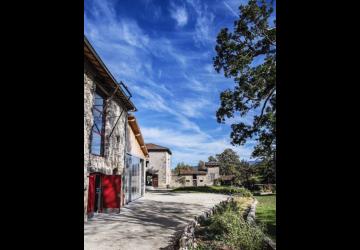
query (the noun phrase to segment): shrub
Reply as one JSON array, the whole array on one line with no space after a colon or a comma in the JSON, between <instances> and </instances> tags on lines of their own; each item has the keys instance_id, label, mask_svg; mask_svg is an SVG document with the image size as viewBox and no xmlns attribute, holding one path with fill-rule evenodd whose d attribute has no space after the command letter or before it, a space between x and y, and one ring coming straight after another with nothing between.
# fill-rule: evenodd
<instances>
[{"instance_id":1,"label":"shrub","mask_svg":"<svg viewBox=\"0 0 360 250\"><path fill-rule=\"evenodd\" d=\"M173 192L180 191L202 192L213 193L217 193L233 195L239 195L245 197L252 197L252 193L247 189L245 188L241 188L229 186L203 186L199 187L180 187L173 190L172 189Z\"/></svg>"},{"instance_id":2,"label":"shrub","mask_svg":"<svg viewBox=\"0 0 360 250\"><path fill-rule=\"evenodd\" d=\"M210 218L209 224L207 228L207 238L213 240L216 242L221 242L234 249L251 250L255 250L262 249L264 245L264 234L261 228L248 224L243 217L236 202L229 202L223 207L218 209L216 213ZM200 246L195 249L209 249L202 245L198 245Z\"/></svg>"},{"instance_id":3,"label":"shrub","mask_svg":"<svg viewBox=\"0 0 360 250\"><path fill-rule=\"evenodd\" d=\"M236 249L253 250L257 250L262 248L263 244L264 235L262 231L258 228L254 227L250 225L244 220L240 214L230 210L228 210L223 213L215 215L212 219L212 222L208 229L215 233L214 234L215 239L220 240L224 242L230 246Z\"/></svg>"}]
</instances>

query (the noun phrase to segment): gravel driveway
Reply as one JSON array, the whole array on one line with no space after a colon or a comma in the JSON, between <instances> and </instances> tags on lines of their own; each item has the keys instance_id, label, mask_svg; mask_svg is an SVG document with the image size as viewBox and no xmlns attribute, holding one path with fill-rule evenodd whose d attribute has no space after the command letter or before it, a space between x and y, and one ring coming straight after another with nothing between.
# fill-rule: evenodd
<instances>
[{"instance_id":1,"label":"gravel driveway","mask_svg":"<svg viewBox=\"0 0 360 250\"><path fill-rule=\"evenodd\" d=\"M122 208L120 214L99 214L84 224L84 238L85 250L132 250L165 249L169 244L174 233L182 230L186 224L196 216L207 210L228 197L227 195L203 193L174 193L166 192L160 192L146 193L145 196L137 200Z\"/></svg>"}]
</instances>

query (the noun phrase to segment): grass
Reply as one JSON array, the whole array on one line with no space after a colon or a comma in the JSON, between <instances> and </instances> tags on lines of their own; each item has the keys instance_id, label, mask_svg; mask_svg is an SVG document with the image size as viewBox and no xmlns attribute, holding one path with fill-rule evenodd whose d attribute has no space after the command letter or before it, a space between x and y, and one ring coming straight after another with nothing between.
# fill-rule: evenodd
<instances>
[{"instance_id":1,"label":"grass","mask_svg":"<svg viewBox=\"0 0 360 250\"><path fill-rule=\"evenodd\" d=\"M198 187L180 187L172 190L172 192L185 192L183 191L192 192L201 192L212 193L231 194L237 194L246 197L252 197L252 195L250 191L244 188L235 187L231 186L202 186Z\"/></svg>"},{"instance_id":2,"label":"grass","mask_svg":"<svg viewBox=\"0 0 360 250\"><path fill-rule=\"evenodd\" d=\"M259 203L257 204L256 211L256 219L257 223L263 224L265 229L264 229L266 234L272 239L276 242L276 195L268 195L264 196L255 196Z\"/></svg>"}]
</instances>

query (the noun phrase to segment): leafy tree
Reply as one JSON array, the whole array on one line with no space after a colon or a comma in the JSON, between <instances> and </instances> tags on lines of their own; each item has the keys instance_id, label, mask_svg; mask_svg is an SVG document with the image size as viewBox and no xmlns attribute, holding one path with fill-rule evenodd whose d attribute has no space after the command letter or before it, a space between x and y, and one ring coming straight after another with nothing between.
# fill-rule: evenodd
<instances>
[{"instance_id":1,"label":"leafy tree","mask_svg":"<svg viewBox=\"0 0 360 250\"><path fill-rule=\"evenodd\" d=\"M205 162L201 160L200 160L198 164L198 169L201 170L205 169Z\"/></svg>"},{"instance_id":2,"label":"leafy tree","mask_svg":"<svg viewBox=\"0 0 360 250\"><path fill-rule=\"evenodd\" d=\"M248 139L253 138L257 143L252 154L253 157L258 157L264 160L273 171L275 170L276 134L276 29L275 27L276 19L272 25L270 22L273 11L273 2L250 0L247 5L239 6L239 19L234 22L234 29L231 33L228 28L224 28L219 32L215 49L217 53L213 60L215 70L219 73L222 69L225 77L234 79L235 85L233 90L227 89L220 94L221 104L216 114L218 123L224 123L225 119L234 117L239 114L242 117L258 111L259 115L255 115L251 124L242 122L231 124L232 130L231 135L232 145L244 145Z\"/></svg>"},{"instance_id":3,"label":"leafy tree","mask_svg":"<svg viewBox=\"0 0 360 250\"><path fill-rule=\"evenodd\" d=\"M174 170L175 170L176 173L179 174L181 169L190 169L193 167L189 165L184 163L185 162L181 162L179 163L178 163Z\"/></svg>"},{"instance_id":4,"label":"leafy tree","mask_svg":"<svg viewBox=\"0 0 360 250\"><path fill-rule=\"evenodd\" d=\"M218 160L213 156L209 156L208 158L208 162L215 162Z\"/></svg>"},{"instance_id":5,"label":"leafy tree","mask_svg":"<svg viewBox=\"0 0 360 250\"><path fill-rule=\"evenodd\" d=\"M267 161L265 160L257 164L256 169L257 167L257 172L261 177L261 182L264 184L272 184L276 183L276 170L274 161Z\"/></svg>"},{"instance_id":6,"label":"leafy tree","mask_svg":"<svg viewBox=\"0 0 360 250\"><path fill-rule=\"evenodd\" d=\"M252 190L254 188L254 184L260 183L261 180L260 179L257 172L256 166L253 166L251 165L247 162L243 160L239 163L238 174L236 177L245 187Z\"/></svg>"},{"instance_id":7,"label":"leafy tree","mask_svg":"<svg viewBox=\"0 0 360 250\"><path fill-rule=\"evenodd\" d=\"M216 154L216 159L218 163L219 161L220 167L220 174L223 175L229 175L236 174L237 170L237 165L240 164L240 160L239 157L236 152L229 148L227 149L226 149L220 154Z\"/></svg>"}]
</instances>

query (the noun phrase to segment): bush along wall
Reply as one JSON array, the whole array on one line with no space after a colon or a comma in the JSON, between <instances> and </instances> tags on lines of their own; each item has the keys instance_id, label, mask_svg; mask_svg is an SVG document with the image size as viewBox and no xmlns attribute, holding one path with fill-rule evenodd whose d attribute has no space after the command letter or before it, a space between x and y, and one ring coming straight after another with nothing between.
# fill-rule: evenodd
<instances>
[{"instance_id":1,"label":"bush along wall","mask_svg":"<svg viewBox=\"0 0 360 250\"><path fill-rule=\"evenodd\" d=\"M270 249L266 243L264 233L259 227L247 222L247 219L251 210L252 203L248 204L246 209L241 209L235 198L230 198L223 202L222 202L195 219L184 228L177 245L178 245L180 250L199 250L206 249L210 250L225 249L234 249L253 250ZM250 200L255 201L255 199Z\"/></svg>"}]
</instances>

